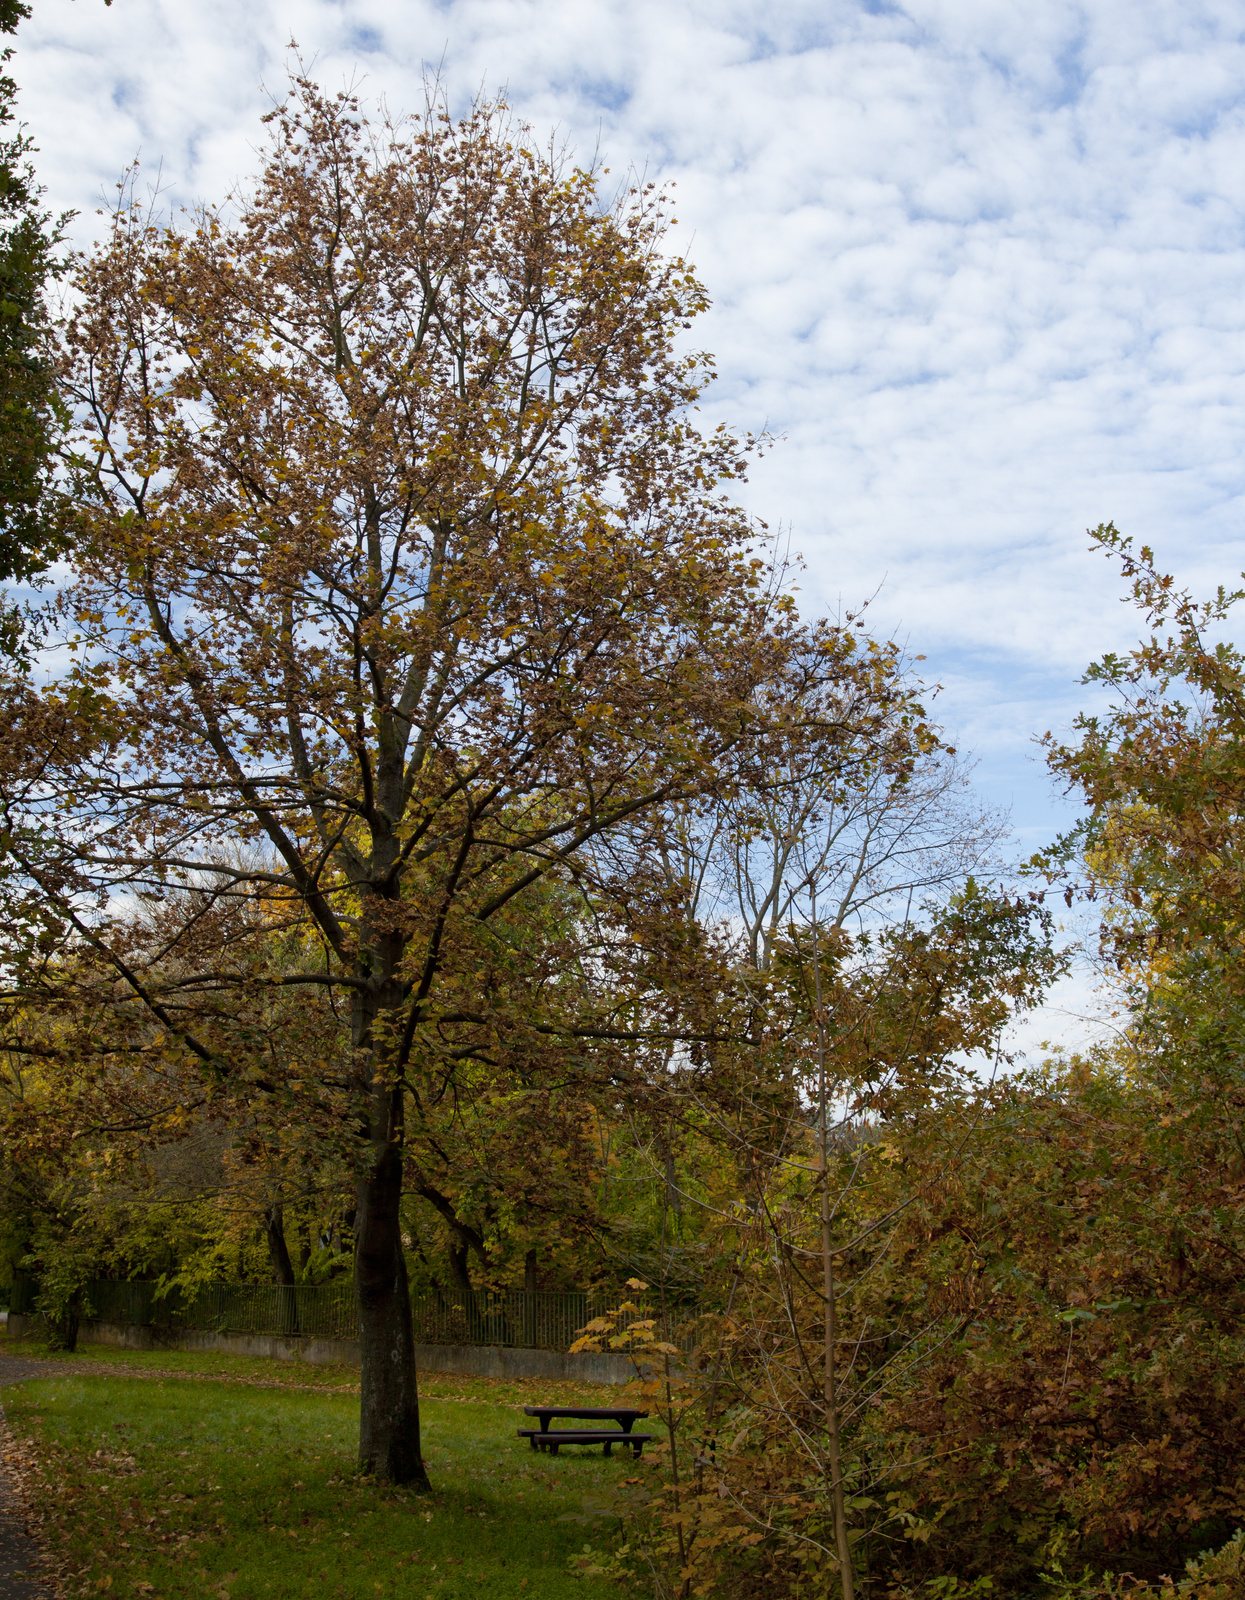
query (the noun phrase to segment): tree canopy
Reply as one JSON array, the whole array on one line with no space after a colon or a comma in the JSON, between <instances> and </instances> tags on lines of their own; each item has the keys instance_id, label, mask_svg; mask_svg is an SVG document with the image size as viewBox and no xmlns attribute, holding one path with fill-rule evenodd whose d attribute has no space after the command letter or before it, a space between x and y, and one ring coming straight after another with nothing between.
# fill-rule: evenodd
<instances>
[{"instance_id":1,"label":"tree canopy","mask_svg":"<svg viewBox=\"0 0 1245 1600\"><path fill-rule=\"evenodd\" d=\"M688 1026L675 982L688 931L635 847L639 818L726 790L776 727L797 716L828 760L867 763L908 686L841 628L802 626L727 491L743 470L745 448L724 430L700 431L692 409L710 368L680 342L706 297L684 261L663 252L661 196L640 185L599 200L600 177L541 152L499 103L480 103L458 122L433 98L418 118L369 123L355 100L300 80L271 118L267 165L237 205L166 223L126 190L108 239L79 269L61 376L73 412L79 580L59 603L74 667L41 690L13 683L4 791L14 931L42 918L42 944L19 935L9 954L34 987L67 994L92 1022L96 1053L158 1053L194 1108L228 1097L295 1104L357 1171L356 1270L365 1348L363 1462L387 1476L420 1478L410 1325L399 1217L403 1178L449 1205L425 1159L481 1073L504 1073L511 1088L631 1075Z\"/></svg>"}]
</instances>

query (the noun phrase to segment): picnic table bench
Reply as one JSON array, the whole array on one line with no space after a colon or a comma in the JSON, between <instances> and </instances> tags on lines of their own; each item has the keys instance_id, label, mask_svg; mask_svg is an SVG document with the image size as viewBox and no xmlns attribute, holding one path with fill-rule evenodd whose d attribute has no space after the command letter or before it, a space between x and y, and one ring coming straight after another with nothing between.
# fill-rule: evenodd
<instances>
[{"instance_id":1,"label":"picnic table bench","mask_svg":"<svg viewBox=\"0 0 1245 1600\"><path fill-rule=\"evenodd\" d=\"M562 1444L603 1444L605 1456L609 1455L614 1444L630 1445L635 1455L640 1456L644 1444L652 1440L655 1435L633 1432L634 1421L648 1415L648 1411L628 1408L605 1408L524 1406L525 1414L539 1419L541 1427L518 1429L518 1437L528 1437L532 1449L546 1450L555 1455ZM612 1428L580 1429L550 1429L551 1418L565 1418L592 1421L612 1421L620 1426Z\"/></svg>"}]
</instances>

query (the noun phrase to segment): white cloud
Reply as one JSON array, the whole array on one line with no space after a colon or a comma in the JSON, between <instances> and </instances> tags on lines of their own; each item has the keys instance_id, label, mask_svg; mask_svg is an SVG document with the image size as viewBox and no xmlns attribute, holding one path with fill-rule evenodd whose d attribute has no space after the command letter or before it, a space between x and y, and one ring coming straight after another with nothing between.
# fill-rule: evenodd
<instances>
[{"instance_id":1,"label":"white cloud","mask_svg":"<svg viewBox=\"0 0 1245 1600\"><path fill-rule=\"evenodd\" d=\"M94 205L137 151L178 200L220 195L256 162L263 83L279 89L291 35L329 86L360 73L396 107L417 101L424 62L438 63L454 97L505 85L516 108L542 130L557 125L583 154L599 144L610 164L677 181L678 229L717 302L701 334L720 362L711 415L787 435L755 472L748 503L806 553L811 602L854 601L886 579L873 616L927 653L954 730L981 752L986 782L1035 837L1048 829L1047 784L1028 757L1030 734L1065 723L1082 696L1074 681L1092 654L1130 640L1136 627L1106 563L1085 553L1084 527L1112 517L1199 587L1230 579L1243 566L1245 41L1239 6L1226 0L1086 0L1022 8L1007 0L913 0L905 7L834 0L542 0L219 0L211 7L169 0L40 0L14 63L53 203L79 207L89 236Z\"/></svg>"}]
</instances>

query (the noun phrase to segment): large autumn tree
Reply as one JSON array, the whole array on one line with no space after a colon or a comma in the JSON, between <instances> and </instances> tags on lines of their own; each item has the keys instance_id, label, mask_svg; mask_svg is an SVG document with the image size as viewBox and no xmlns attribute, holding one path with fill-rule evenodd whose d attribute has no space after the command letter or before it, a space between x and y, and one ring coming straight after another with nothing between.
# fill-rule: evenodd
<instances>
[{"instance_id":1,"label":"large autumn tree","mask_svg":"<svg viewBox=\"0 0 1245 1600\"><path fill-rule=\"evenodd\" d=\"M420 117L369 123L354 100L300 80L270 118L271 144L260 178L229 205L165 221L127 195L107 239L82 266L65 343L64 387L78 415L79 580L60 605L76 666L40 693L19 685L9 703L4 788L10 927L46 926L12 953L24 1004L76 1006L80 1046L109 1071L156 1071L184 1094L189 1115L273 1106L339 1144L357 1172L356 1280L363 1344L361 1463L383 1478L424 1483L399 1205L412 1141L452 1115L468 1067L504 1066L509 1093L636 1073L678 1025L675 981L685 924L666 918L661 879L614 845L647 809L687 803L727 782L772 707L809 705L823 742L867 743L870 719L886 720L891 689L839 630L805 631L751 549L750 525L723 489L743 468L736 439L698 428L693 409L709 365L680 341L706 297L684 262L663 251L661 198L634 186L603 203L595 175L542 152L498 103L480 103L458 122L434 98ZM580 911L550 919L552 889Z\"/></svg>"}]
</instances>

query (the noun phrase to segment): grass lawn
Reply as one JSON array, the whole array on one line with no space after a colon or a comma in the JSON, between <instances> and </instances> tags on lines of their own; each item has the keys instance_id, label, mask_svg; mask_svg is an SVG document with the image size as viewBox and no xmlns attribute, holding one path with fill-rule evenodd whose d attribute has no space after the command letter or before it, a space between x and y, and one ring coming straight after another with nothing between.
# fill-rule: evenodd
<instances>
[{"instance_id":1,"label":"grass lawn","mask_svg":"<svg viewBox=\"0 0 1245 1600\"><path fill-rule=\"evenodd\" d=\"M257 1385L274 1377L303 1380L317 1370L295 1364L167 1352L116 1352L115 1375L89 1375L73 1369L105 1353L91 1345L64 1361L65 1373L5 1388L3 1401L15 1436L35 1441L52 1546L73 1572L66 1593L129 1597L228 1596L233 1600L318 1596L507 1600L539 1594L553 1600L604 1600L617 1586L576 1574L569 1563L586 1542L602 1543L600 1532L556 1519L580 1511L580 1496L637 1471L630 1455L567 1451L554 1458L533 1452L514 1432L526 1421L515 1408L536 1398L568 1400L567 1386L429 1375L421 1410L432 1497L377 1487L357 1475L357 1399L351 1394ZM576 1392L581 1404L608 1404L617 1393L584 1386ZM43 1356L43 1349L5 1342L8 1352ZM220 1373L228 1361L241 1361L248 1370Z\"/></svg>"},{"instance_id":2,"label":"grass lawn","mask_svg":"<svg viewBox=\"0 0 1245 1600\"><path fill-rule=\"evenodd\" d=\"M359 1369L345 1364L312 1365L302 1361L240 1356L225 1353L185 1351L175 1349L133 1350L97 1344L81 1344L75 1352L50 1351L40 1338L28 1338L20 1340L0 1334L0 1353L17 1357L61 1362L68 1370L86 1363L135 1372L182 1373L192 1377L229 1379L267 1385L358 1389Z\"/></svg>"},{"instance_id":3,"label":"grass lawn","mask_svg":"<svg viewBox=\"0 0 1245 1600\"><path fill-rule=\"evenodd\" d=\"M52 1352L38 1339L17 1340L0 1333L0 1351L11 1356L62 1362L69 1371L86 1363L106 1366L117 1371L231 1380L268 1387L338 1390L358 1394L359 1368L345 1364L312 1365L302 1361L206 1352L168 1350L138 1351L84 1343L75 1353ZM473 1399L518 1406L530 1403L605 1406L624 1403L617 1387L536 1379L509 1380L471 1377L420 1370L419 1383L420 1397Z\"/></svg>"}]
</instances>

